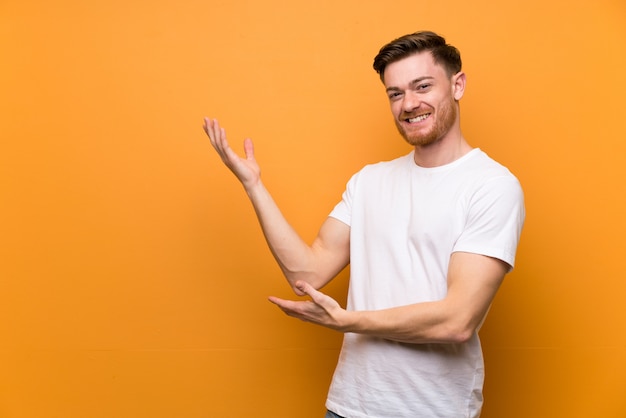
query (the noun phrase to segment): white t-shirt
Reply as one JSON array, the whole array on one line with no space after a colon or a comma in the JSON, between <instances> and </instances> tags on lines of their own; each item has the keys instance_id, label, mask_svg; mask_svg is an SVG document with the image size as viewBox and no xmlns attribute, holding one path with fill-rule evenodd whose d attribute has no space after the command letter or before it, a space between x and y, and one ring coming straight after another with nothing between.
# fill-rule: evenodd
<instances>
[{"instance_id":1,"label":"white t-shirt","mask_svg":"<svg viewBox=\"0 0 626 418\"><path fill-rule=\"evenodd\" d=\"M481 254L500 259L513 266L518 242L525 215L522 190L518 181L507 169L490 158L479 149L474 149L461 158L447 165L425 169L414 163L413 152L395 160L366 166L350 179L342 200L329 215L350 226L350 281L347 310L376 310L445 298L447 291L447 273L450 254L459 251ZM478 417L481 409L484 373L482 352L477 334L464 344L408 344L347 332L326 403L327 408L340 415L351 418L452 417Z\"/></svg>"}]
</instances>

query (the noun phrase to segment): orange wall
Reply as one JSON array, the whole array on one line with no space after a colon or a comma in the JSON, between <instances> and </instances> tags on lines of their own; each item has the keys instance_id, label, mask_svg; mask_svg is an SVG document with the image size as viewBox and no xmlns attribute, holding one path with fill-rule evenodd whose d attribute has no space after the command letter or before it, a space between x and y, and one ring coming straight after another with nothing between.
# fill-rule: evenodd
<instances>
[{"instance_id":1,"label":"orange wall","mask_svg":"<svg viewBox=\"0 0 626 418\"><path fill-rule=\"evenodd\" d=\"M341 335L287 318L266 300L266 295L290 296L265 244L243 191L214 154L201 128L203 115L219 117L234 142L253 137L266 182L293 225L309 240L339 197L349 176L365 163L391 158L409 150L395 132L381 86L370 64L379 47L392 38L419 29L436 29L462 50L469 85L461 107L466 137L516 172L526 190L528 215L516 269L507 279L481 332L488 360L484 418L626 417L626 333L624 241L626 234L626 127L624 120L626 49L626 5L620 0L495 2L454 0L442 3L319 0L315 2L160 0L151 1L2 0L0 8L0 417L322 417L327 386L338 354ZM341 299L345 296L346 272L327 291Z\"/></svg>"}]
</instances>

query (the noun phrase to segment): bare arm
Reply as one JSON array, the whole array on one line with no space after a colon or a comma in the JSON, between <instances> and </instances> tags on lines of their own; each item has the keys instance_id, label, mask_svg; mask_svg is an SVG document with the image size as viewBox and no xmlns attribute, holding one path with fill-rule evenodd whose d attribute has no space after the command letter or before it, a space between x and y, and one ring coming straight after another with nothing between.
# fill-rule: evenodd
<instances>
[{"instance_id":1,"label":"bare arm","mask_svg":"<svg viewBox=\"0 0 626 418\"><path fill-rule=\"evenodd\" d=\"M452 254L448 274L448 292L446 297L439 301L421 303L374 311L347 311L341 308L338 303L326 295L309 287L304 283L298 283L300 290L311 297L311 301L289 301L273 297L269 300L278 305L288 315L340 331L370 335L406 343L456 343L465 341L471 337L482 321L509 267L503 261L480 255L460 252Z\"/></svg>"},{"instance_id":2,"label":"bare arm","mask_svg":"<svg viewBox=\"0 0 626 418\"><path fill-rule=\"evenodd\" d=\"M329 218L323 223L317 236L311 245L305 243L284 217L270 194L261 181L260 168L254 157L254 148L251 139L244 140L245 158L241 158L230 148L225 131L216 120L205 118L204 128L213 146L226 166L232 171L242 184L254 208L269 247L291 286L298 295L303 293L294 285L298 281L308 282L315 289L321 288L345 267L349 260L349 227L336 219Z\"/></svg>"}]
</instances>

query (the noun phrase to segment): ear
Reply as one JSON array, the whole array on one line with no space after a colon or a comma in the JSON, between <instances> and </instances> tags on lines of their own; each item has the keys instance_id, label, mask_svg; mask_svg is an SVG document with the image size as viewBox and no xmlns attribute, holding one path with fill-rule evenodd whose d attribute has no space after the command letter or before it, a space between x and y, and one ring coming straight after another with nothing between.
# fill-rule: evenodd
<instances>
[{"instance_id":1,"label":"ear","mask_svg":"<svg viewBox=\"0 0 626 418\"><path fill-rule=\"evenodd\" d=\"M459 72L453 76L451 81L452 87L452 93L456 101L459 101L463 97L465 89L466 83L466 76L464 72Z\"/></svg>"}]
</instances>

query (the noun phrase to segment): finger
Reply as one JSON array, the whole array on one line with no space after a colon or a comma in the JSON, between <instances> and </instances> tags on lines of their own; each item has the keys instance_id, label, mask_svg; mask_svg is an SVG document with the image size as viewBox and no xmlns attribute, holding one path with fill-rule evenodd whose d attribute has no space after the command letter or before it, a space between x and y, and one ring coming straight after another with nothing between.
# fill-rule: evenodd
<instances>
[{"instance_id":1,"label":"finger","mask_svg":"<svg viewBox=\"0 0 626 418\"><path fill-rule=\"evenodd\" d=\"M226 138L226 134L225 129L220 126L217 119L210 120L209 118L207 128L208 126L207 132L209 136L212 146L217 150L219 154L223 157L230 152L228 142Z\"/></svg>"},{"instance_id":2,"label":"finger","mask_svg":"<svg viewBox=\"0 0 626 418\"><path fill-rule=\"evenodd\" d=\"M210 127L210 136L212 140L215 144L218 144L220 138L219 137L221 131L219 123L217 119L213 119L211 122Z\"/></svg>"},{"instance_id":3,"label":"finger","mask_svg":"<svg viewBox=\"0 0 626 418\"><path fill-rule=\"evenodd\" d=\"M204 122L203 127L206 133L208 134L212 134L214 122L215 121L207 117L204 117Z\"/></svg>"},{"instance_id":4,"label":"finger","mask_svg":"<svg viewBox=\"0 0 626 418\"><path fill-rule=\"evenodd\" d=\"M271 296L267 298L269 301L277 306L284 311L289 310L288 305L293 303L293 301L291 301L279 298L274 296Z\"/></svg>"},{"instance_id":5,"label":"finger","mask_svg":"<svg viewBox=\"0 0 626 418\"><path fill-rule=\"evenodd\" d=\"M226 135L226 132L224 128L220 126L218 121L214 119L214 129L215 143L218 148L223 152L227 152L229 147Z\"/></svg>"},{"instance_id":6,"label":"finger","mask_svg":"<svg viewBox=\"0 0 626 418\"><path fill-rule=\"evenodd\" d=\"M309 301L299 301L282 299L271 295L268 299L269 301L277 306L288 314L302 313L311 302Z\"/></svg>"},{"instance_id":7,"label":"finger","mask_svg":"<svg viewBox=\"0 0 626 418\"><path fill-rule=\"evenodd\" d=\"M210 140L211 144L215 147L216 143L216 138L215 125L217 122L217 120L213 120L208 118L209 117L205 117L205 121L204 126L205 131Z\"/></svg>"},{"instance_id":8,"label":"finger","mask_svg":"<svg viewBox=\"0 0 626 418\"><path fill-rule=\"evenodd\" d=\"M283 300L274 296L269 296L268 299L270 302L276 305L279 305L280 307L280 302Z\"/></svg>"},{"instance_id":9,"label":"finger","mask_svg":"<svg viewBox=\"0 0 626 418\"><path fill-rule=\"evenodd\" d=\"M318 290L307 282L303 281L296 282L296 287L302 292L310 297L313 303L325 310L340 306L333 298Z\"/></svg>"},{"instance_id":10,"label":"finger","mask_svg":"<svg viewBox=\"0 0 626 418\"><path fill-rule=\"evenodd\" d=\"M271 303L275 304L282 312L289 316L294 317L300 317L300 315L296 312L297 304L295 301L286 300L272 296L271 295L268 299Z\"/></svg>"}]
</instances>

